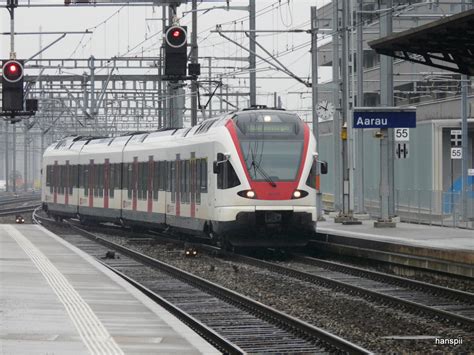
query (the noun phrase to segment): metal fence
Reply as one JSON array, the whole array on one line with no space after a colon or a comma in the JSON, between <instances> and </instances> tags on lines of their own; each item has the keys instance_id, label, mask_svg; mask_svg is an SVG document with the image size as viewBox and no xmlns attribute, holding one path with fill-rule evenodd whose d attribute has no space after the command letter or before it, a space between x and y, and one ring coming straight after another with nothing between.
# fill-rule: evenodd
<instances>
[{"instance_id":1,"label":"metal fence","mask_svg":"<svg viewBox=\"0 0 474 355\"><path fill-rule=\"evenodd\" d=\"M469 192L465 208L466 210L464 218L462 199L460 192L412 189L408 190L396 190L395 199L395 214L404 222L464 228L474 229L474 192ZM380 217L380 202L378 189L369 189L365 195L365 210L373 217Z\"/></svg>"}]
</instances>

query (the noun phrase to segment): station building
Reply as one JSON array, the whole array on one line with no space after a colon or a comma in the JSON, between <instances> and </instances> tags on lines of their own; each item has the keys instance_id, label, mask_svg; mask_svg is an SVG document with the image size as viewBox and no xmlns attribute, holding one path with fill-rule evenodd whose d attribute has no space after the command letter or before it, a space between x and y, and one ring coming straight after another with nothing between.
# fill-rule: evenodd
<instances>
[{"instance_id":1,"label":"station building","mask_svg":"<svg viewBox=\"0 0 474 355\"><path fill-rule=\"evenodd\" d=\"M421 64L393 59L394 106L416 106L417 128L410 128L407 158L396 159L394 165L395 204L396 214L426 222L456 224L461 213L461 159L451 159L451 147L460 147L461 141L457 131L461 131L461 75ZM336 170L342 159L334 139L339 139L342 117L338 110L341 106L340 96L334 94L334 88L340 87L341 79L321 86L319 92L319 102L331 102L336 108L332 118L321 120L319 125L320 137L319 151L321 159L328 161L330 166L329 174L322 177L321 185L326 208L341 210L340 192L342 183ZM380 17L384 12L380 10L378 1L364 0L362 12L363 30L363 106L381 106L381 83L380 56L367 43L380 37ZM379 204L380 158L380 140L374 137L375 129L364 129L361 133L353 131L353 136L363 135L363 153L359 152L355 143L353 156L357 164L358 157L363 156L364 205L355 200L355 211L366 212L376 211ZM428 2L424 1L409 1L404 7L398 4L393 9L393 33L419 26L446 16L461 12L461 1ZM474 169L474 82L468 77L468 101L467 105L468 127L468 169ZM333 66L335 47L331 40L318 47L318 66ZM318 10L319 27L323 37L326 29L332 29L333 4L329 3ZM468 176L468 215L472 220L474 216L474 176ZM357 88L357 78L356 67L352 68L349 60L350 88ZM352 118L348 117L348 124L352 124ZM359 18L354 11L354 19ZM352 43L356 47L355 37Z\"/></svg>"}]
</instances>

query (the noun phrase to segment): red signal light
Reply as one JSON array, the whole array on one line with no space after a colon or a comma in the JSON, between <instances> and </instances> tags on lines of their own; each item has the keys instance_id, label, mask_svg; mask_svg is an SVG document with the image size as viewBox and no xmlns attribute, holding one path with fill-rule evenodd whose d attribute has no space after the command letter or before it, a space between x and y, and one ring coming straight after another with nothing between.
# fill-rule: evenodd
<instances>
[{"instance_id":1,"label":"red signal light","mask_svg":"<svg viewBox=\"0 0 474 355\"><path fill-rule=\"evenodd\" d=\"M13 60L3 61L3 79L11 83L19 82L23 77L23 65L21 61Z\"/></svg>"},{"instance_id":2,"label":"red signal light","mask_svg":"<svg viewBox=\"0 0 474 355\"><path fill-rule=\"evenodd\" d=\"M167 45L173 48L177 48L186 47L187 35L185 27L176 26L172 26L167 29L165 36L165 38Z\"/></svg>"}]
</instances>

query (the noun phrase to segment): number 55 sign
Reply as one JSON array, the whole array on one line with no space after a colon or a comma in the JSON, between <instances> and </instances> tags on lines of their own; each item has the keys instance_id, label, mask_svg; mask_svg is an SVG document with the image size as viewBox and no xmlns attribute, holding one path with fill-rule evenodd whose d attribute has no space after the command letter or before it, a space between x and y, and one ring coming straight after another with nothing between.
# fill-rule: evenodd
<instances>
[{"instance_id":1,"label":"number 55 sign","mask_svg":"<svg viewBox=\"0 0 474 355\"><path fill-rule=\"evenodd\" d=\"M395 141L409 141L409 128L395 128L394 131L394 137Z\"/></svg>"},{"instance_id":2,"label":"number 55 sign","mask_svg":"<svg viewBox=\"0 0 474 355\"><path fill-rule=\"evenodd\" d=\"M460 147L452 147L451 150L451 159L462 159L462 148Z\"/></svg>"}]
</instances>

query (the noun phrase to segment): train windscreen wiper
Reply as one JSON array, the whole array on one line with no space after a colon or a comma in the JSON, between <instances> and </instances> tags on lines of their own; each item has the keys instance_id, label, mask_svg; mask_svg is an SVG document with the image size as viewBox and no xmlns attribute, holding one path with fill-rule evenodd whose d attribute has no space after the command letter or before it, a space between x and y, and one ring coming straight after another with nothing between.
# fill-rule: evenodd
<instances>
[{"instance_id":1,"label":"train windscreen wiper","mask_svg":"<svg viewBox=\"0 0 474 355\"><path fill-rule=\"evenodd\" d=\"M275 182L273 180L265 171L259 164L255 163L255 160L252 160L251 165L252 166L260 172L261 174L265 179L272 187L276 187L277 186Z\"/></svg>"}]
</instances>

